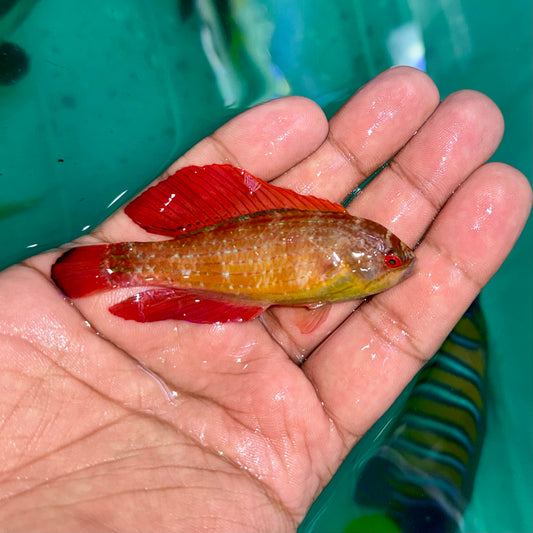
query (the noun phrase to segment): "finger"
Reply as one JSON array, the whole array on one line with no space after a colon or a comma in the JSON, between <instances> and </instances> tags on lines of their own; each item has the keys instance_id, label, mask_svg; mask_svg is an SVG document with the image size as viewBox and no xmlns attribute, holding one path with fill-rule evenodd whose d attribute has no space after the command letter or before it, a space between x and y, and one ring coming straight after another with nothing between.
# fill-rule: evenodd
<instances>
[{"instance_id":1,"label":"finger","mask_svg":"<svg viewBox=\"0 0 533 533\"><path fill-rule=\"evenodd\" d=\"M306 361L303 368L314 385L328 412L346 438L349 447L358 435L362 435L390 405L426 361L432 356L463 312L505 259L522 230L531 207L531 188L524 176L512 168L499 164L489 164L478 169L457 191L447 203L417 250L418 272L403 283L365 303Z\"/></svg>"},{"instance_id":2,"label":"finger","mask_svg":"<svg viewBox=\"0 0 533 533\"><path fill-rule=\"evenodd\" d=\"M203 165L217 163L227 163L245 169L263 179L268 180L286 171L313 152L323 142L328 130L327 120L319 106L310 100L300 97L288 97L270 101L242 113L221 127L208 137L201 141L169 167L159 179L163 179L180 168L190 165ZM149 240L160 240L158 236L149 235L143 230L137 227L120 209L116 214L108 218L93 234L104 241Z\"/></svg>"},{"instance_id":3,"label":"finger","mask_svg":"<svg viewBox=\"0 0 533 533\"><path fill-rule=\"evenodd\" d=\"M370 218L386 226L412 246L420 239L433 219L455 189L476 169L483 164L493 155L501 140L504 128L503 118L499 109L487 96L474 91L460 91L446 98L416 136L393 158L388 166L365 188L364 193L356 197L349 210L360 216Z\"/></svg>"},{"instance_id":4,"label":"finger","mask_svg":"<svg viewBox=\"0 0 533 533\"><path fill-rule=\"evenodd\" d=\"M411 140L391 161L389 165L357 196L348 209L354 214L377 221L390 229L409 245L414 246L425 232L427 228L449 196L469 175L492 155L500 142L503 131L503 119L497 106L486 96L472 91L463 91L454 94L444 100ZM277 311L290 334L290 340L285 332L278 333L277 339L293 359L307 355L318 345L327 334L346 319L354 307L346 304L336 305L331 307L330 314L314 329L303 334L298 324L303 319L302 310L288 309Z\"/></svg>"},{"instance_id":5,"label":"finger","mask_svg":"<svg viewBox=\"0 0 533 533\"><path fill-rule=\"evenodd\" d=\"M418 130L438 105L439 99L437 88L428 76L418 70L406 67L388 69L363 86L331 119L327 138L316 152L276 181L276 185L292 188L307 194L312 194L340 202L359 185L390 159Z\"/></svg>"}]
</instances>

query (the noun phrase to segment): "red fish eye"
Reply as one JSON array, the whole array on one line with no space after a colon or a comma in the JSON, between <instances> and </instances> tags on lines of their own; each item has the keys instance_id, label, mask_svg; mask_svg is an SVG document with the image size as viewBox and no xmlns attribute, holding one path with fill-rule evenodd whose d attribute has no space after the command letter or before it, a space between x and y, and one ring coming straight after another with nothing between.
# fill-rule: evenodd
<instances>
[{"instance_id":1,"label":"red fish eye","mask_svg":"<svg viewBox=\"0 0 533 533\"><path fill-rule=\"evenodd\" d=\"M391 253L392 254L387 254L385 257L385 263L389 268L394 269L401 267L403 264L403 262L401 258L395 254Z\"/></svg>"}]
</instances>

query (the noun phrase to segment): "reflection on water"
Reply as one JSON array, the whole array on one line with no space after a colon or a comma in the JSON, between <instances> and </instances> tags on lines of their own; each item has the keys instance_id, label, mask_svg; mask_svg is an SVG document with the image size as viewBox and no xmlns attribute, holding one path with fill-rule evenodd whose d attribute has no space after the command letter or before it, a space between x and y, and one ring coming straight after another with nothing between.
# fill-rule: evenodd
<instances>
[{"instance_id":1,"label":"reflection on water","mask_svg":"<svg viewBox=\"0 0 533 533\"><path fill-rule=\"evenodd\" d=\"M408 65L419 69L425 71L426 69L425 51L422 33L420 26L416 23L411 21L391 30L387 38L387 49L394 65Z\"/></svg>"},{"instance_id":2,"label":"reflection on water","mask_svg":"<svg viewBox=\"0 0 533 533\"><path fill-rule=\"evenodd\" d=\"M265 3L254 1L234 1L196 0L194 4L200 21L200 33L202 46L214 74L224 105L231 108L241 107L245 101L249 106L274 97L287 95L292 91L283 73L273 60L270 51L276 20L271 17ZM260 93L251 100L247 98L249 73L256 72ZM279 11L276 16L287 16Z\"/></svg>"}]
</instances>

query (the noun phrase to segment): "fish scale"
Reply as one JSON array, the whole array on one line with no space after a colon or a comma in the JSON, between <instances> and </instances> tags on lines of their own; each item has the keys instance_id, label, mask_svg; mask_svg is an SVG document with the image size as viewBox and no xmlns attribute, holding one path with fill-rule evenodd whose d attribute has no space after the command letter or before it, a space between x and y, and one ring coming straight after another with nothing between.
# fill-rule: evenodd
<instances>
[{"instance_id":1,"label":"fish scale","mask_svg":"<svg viewBox=\"0 0 533 533\"><path fill-rule=\"evenodd\" d=\"M332 256L334 249L333 243L353 229L353 218L340 214L334 217L318 212L295 211L291 213L272 212L238 222L244 226L237 227L233 224L221 225L213 229L183 236L171 241L151 243L130 243L126 245L127 253L114 253L112 248L102 268L116 272L130 271L135 273L138 279L152 278L148 284L181 288L198 288L241 296L258 301L265 301L291 292L291 302L302 303L323 296L323 282L345 276L350 268L345 260L335 265ZM286 217L281 223L284 232L268 229L279 221L281 216ZM310 225L315 231L312 239L308 239ZM294 294L295 290L301 294L302 301ZM219 238L214 242L213 233ZM120 251L125 245L118 245Z\"/></svg>"}]
</instances>

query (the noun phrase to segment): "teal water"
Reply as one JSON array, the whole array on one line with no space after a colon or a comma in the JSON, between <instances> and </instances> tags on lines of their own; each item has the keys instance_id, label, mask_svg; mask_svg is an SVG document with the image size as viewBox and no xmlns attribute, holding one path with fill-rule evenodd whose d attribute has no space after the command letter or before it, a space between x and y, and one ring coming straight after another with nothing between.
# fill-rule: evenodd
<instances>
[{"instance_id":1,"label":"teal water","mask_svg":"<svg viewBox=\"0 0 533 533\"><path fill-rule=\"evenodd\" d=\"M30 57L29 73L16 84L0 86L0 268L87 232L148 183L184 151L218 125L254 103L285 94L300 94L315 99L330 115L361 85L391 64L411 64L425 69L435 80L443 96L463 87L485 91L503 109L507 134L494 158L515 165L531 179L532 116L531 3L525 0L505 3L505 10L497 0L375 1L339 0L333 3L272 0L229 2L233 17L211 11L200 12L193 2L169 0L122 0L73 3L66 0L39 1L27 14L22 1L20 21L0 23L0 38L20 45ZM466 532L532 531L532 374L532 224L530 220L516 248L482 294L490 334L489 405L487 434L472 500L464 518ZM357 446L308 514L300 531L342 531L358 511L353 502L353 485L360 463L379 430L379 425ZM229 26L235 39L226 52L201 40L201 25L218 20L222 42ZM217 70L216 53L230 68L225 77Z\"/></svg>"}]
</instances>

